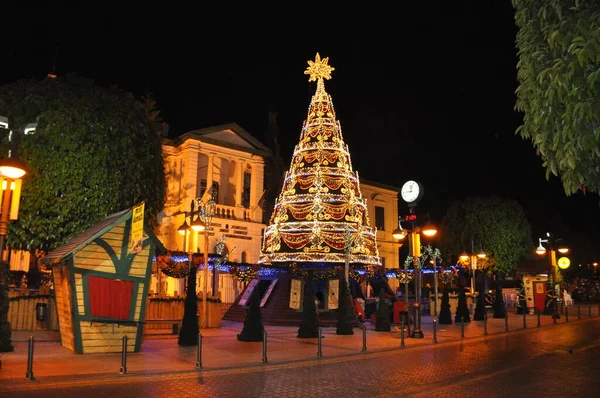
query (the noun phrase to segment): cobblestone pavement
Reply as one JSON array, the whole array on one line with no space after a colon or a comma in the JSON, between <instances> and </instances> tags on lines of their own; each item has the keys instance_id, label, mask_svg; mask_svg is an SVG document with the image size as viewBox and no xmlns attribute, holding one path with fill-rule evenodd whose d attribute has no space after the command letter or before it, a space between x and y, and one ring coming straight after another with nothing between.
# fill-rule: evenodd
<instances>
[{"instance_id":1,"label":"cobblestone pavement","mask_svg":"<svg viewBox=\"0 0 600 398\"><path fill-rule=\"evenodd\" d=\"M596 397L600 387L600 378L596 376L600 355L600 319L590 319L585 321L568 323L470 339L449 341L435 345L415 345L407 347L335 358L324 357L296 363L271 363L236 369L209 369L201 371L183 371L178 373L144 374L34 381L10 387L3 392L0 384L1 397L214 397L393 397L398 396L473 397L563 397L567 396Z\"/></svg>"}]
</instances>

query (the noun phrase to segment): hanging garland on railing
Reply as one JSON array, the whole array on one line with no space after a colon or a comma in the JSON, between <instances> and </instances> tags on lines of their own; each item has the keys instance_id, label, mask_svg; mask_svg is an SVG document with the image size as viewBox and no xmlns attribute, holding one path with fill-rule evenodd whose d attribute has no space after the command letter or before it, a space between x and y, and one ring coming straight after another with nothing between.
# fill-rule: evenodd
<instances>
[{"instance_id":1,"label":"hanging garland on railing","mask_svg":"<svg viewBox=\"0 0 600 398\"><path fill-rule=\"evenodd\" d=\"M309 270L312 270L312 274L313 280L333 279L337 277L339 272L344 269L341 267L332 268L326 267L313 267L305 266L307 267L299 266L296 262L291 262L290 269L293 276L306 280L309 275Z\"/></svg>"},{"instance_id":2,"label":"hanging garland on railing","mask_svg":"<svg viewBox=\"0 0 600 398\"><path fill-rule=\"evenodd\" d=\"M374 275L374 271L370 269L361 270L364 272L359 272L355 269L351 269L349 273L349 276L353 279L359 284L361 284L371 279Z\"/></svg>"},{"instance_id":3,"label":"hanging garland on railing","mask_svg":"<svg viewBox=\"0 0 600 398\"><path fill-rule=\"evenodd\" d=\"M258 271L262 268L258 265L246 266L239 266L233 265L229 267L229 272L232 276L234 280L244 283L246 283L256 278L258 274Z\"/></svg>"},{"instance_id":4,"label":"hanging garland on railing","mask_svg":"<svg viewBox=\"0 0 600 398\"><path fill-rule=\"evenodd\" d=\"M182 252L168 252L161 256L157 256L156 259L157 264L160 271L167 276L175 278L184 278L188 276L189 258L189 254ZM192 265L198 267L204 266L204 256L200 253L192 253ZM209 254L209 265L214 261L214 256L212 259Z\"/></svg>"}]
</instances>

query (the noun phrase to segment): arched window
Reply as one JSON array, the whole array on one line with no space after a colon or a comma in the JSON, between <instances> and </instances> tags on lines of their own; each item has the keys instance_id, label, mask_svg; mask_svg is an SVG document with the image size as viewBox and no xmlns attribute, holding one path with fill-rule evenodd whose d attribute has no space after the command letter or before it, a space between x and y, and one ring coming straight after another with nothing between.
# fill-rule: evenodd
<instances>
[{"instance_id":1,"label":"arched window","mask_svg":"<svg viewBox=\"0 0 600 398\"><path fill-rule=\"evenodd\" d=\"M247 255L246 251L243 251L241 254L241 262L243 263L247 263Z\"/></svg>"}]
</instances>

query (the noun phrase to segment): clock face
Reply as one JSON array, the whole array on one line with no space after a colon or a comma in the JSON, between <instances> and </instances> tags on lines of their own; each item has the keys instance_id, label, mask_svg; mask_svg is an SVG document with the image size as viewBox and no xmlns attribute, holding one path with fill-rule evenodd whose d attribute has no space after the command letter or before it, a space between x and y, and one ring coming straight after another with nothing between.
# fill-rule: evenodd
<instances>
[{"instance_id":1,"label":"clock face","mask_svg":"<svg viewBox=\"0 0 600 398\"><path fill-rule=\"evenodd\" d=\"M410 180L406 182L402 187L401 192L402 199L406 202L410 203L415 201L419 198L420 190L419 184L415 181Z\"/></svg>"}]
</instances>

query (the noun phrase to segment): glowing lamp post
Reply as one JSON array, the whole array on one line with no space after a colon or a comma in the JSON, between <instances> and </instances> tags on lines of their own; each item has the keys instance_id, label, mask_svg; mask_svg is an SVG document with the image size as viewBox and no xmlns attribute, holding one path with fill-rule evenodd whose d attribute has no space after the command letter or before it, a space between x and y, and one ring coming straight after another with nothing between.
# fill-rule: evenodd
<instances>
[{"instance_id":1,"label":"glowing lamp post","mask_svg":"<svg viewBox=\"0 0 600 398\"><path fill-rule=\"evenodd\" d=\"M8 158L0 161L0 185L2 189L2 194L0 212L0 285L5 284L2 275L9 273L2 268L9 266L4 260L4 248L10 220L16 220L18 215L21 185L21 179L26 173L25 165L16 158ZM0 308L0 352L5 352L12 351L14 347L10 343L10 338L11 334L10 327L7 321L7 313ZM8 300L6 286L0 286L0 294L2 294L4 300Z\"/></svg>"},{"instance_id":2,"label":"glowing lamp post","mask_svg":"<svg viewBox=\"0 0 600 398\"><path fill-rule=\"evenodd\" d=\"M464 263L469 262L472 274L471 279L471 285L470 289L473 296L475 292L475 277L477 269L477 259L485 259L488 255L482 250L475 254L474 245L474 241L475 240L471 239L471 252L469 253L463 252L458 258Z\"/></svg>"},{"instance_id":3,"label":"glowing lamp post","mask_svg":"<svg viewBox=\"0 0 600 398\"><path fill-rule=\"evenodd\" d=\"M26 173L25 165L18 158L7 158L0 162L0 180L2 191L2 195L0 219L0 255L3 262L5 256L3 255L6 237L8 233L8 225L10 220L16 220L18 216L22 178Z\"/></svg>"},{"instance_id":4,"label":"glowing lamp post","mask_svg":"<svg viewBox=\"0 0 600 398\"><path fill-rule=\"evenodd\" d=\"M403 239L407 236L410 236L409 247L410 254L413 259L413 268L415 271L415 302L414 306L415 312L415 323L411 337L416 338L423 338L424 336L421 326L421 311L420 307L421 301L421 267L419 263L419 257L421 257L420 244L420 233L428 237L432 237L437 234L437 230L431 223L427 223L423 228L413 226L415 225L413 220L411 230L402 229L401 225L392 233L393 237L399 240ZM434 293L437 300L437 271L435 263L434 266ZM405 283L406 297L408 297L408 284ZM406 262L405 265L405 271L408 272Z\"/></svg>"},{"instance_id":5,"label":"glowing lamp post","mask_svg":"<svg viewBox=\"0 0 600 398\"><path fill-rule=\"evenodd\" d=\"M555 286L556 274L556 251L563 254L564 254L570 251L567 247L559 247L555 250L552 245L550 239L550 234L547 232L547 239L539 238L539 244L536 249L536 253L541 256L545 255L548 252L549 266L546 293L546 299L544 305L544 314L549 315L551 314L554 319L559 319L558 308L557 303ZM542 244L545 243L549 246L549 251Z\"/></svg>"}]
</instances>

